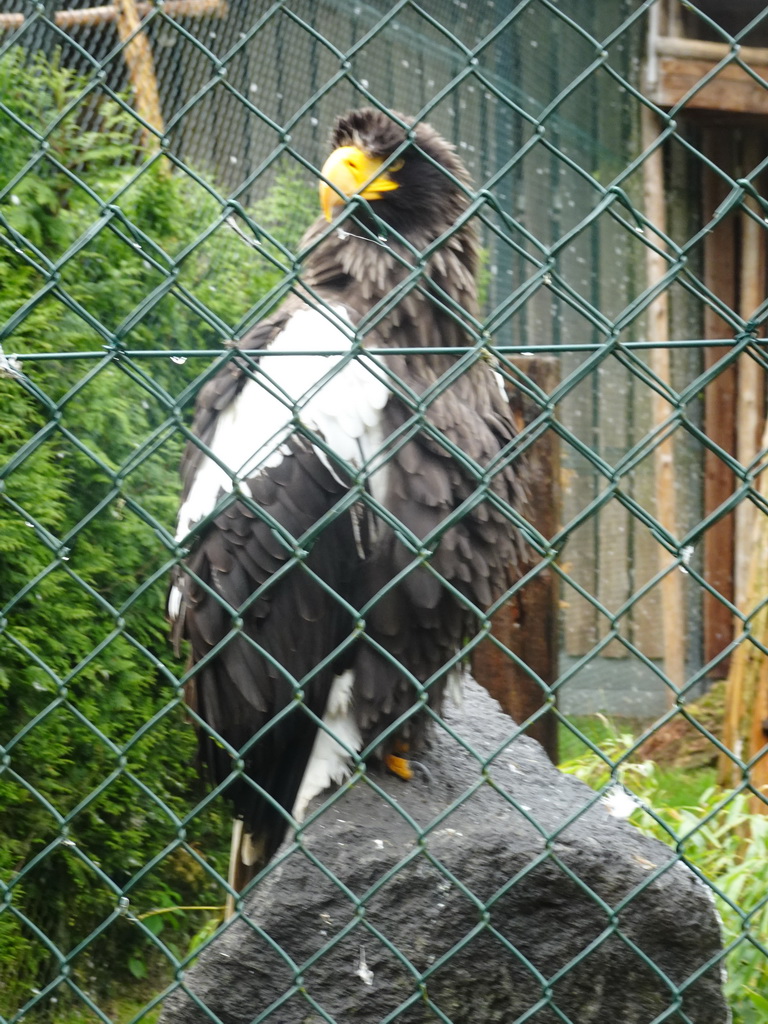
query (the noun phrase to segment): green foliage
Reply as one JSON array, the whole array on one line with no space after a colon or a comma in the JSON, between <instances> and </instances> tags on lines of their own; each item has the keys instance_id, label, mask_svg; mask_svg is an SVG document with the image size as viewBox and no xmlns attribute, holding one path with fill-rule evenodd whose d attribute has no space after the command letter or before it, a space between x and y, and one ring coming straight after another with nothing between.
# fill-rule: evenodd
<instances>
[{"instance_id":1,"label":"green foliage","mask_svg":"<svg viewBox=\"0 0 768 1024\"><path fill-rule=\"evenodd\" d=\"M179 413L175 399L210 363L209 351L248 323L258 300L283 278L263 247L249 245L227 222L225 204L189 176L170 175L159 163L141 163L130 118L68 70L11 49L0 61L0 214L25 241L0 248L0 324L25 311L3 347L20 357L28 383L0 377L0 745L8 756L0 777L0 1015L11 1015L59 974L60 955L71 958L72 978L95 998L141 979L168 979L171 966L152 936L179 957L209 921L187 908L224 902L205 865L226 874L227 810L208 807L181 834L180 822L200 796L194 764L194 739L175 680L181 669L169 649L164 609L178 491L177 467L184 439L176 426L190 415L191 398ZM297 219L285 212L306 209L303 184L280 178L257 216L283 210L266 227L288 248L297 246ZM40 268L39 252L52 263L66 253L54 290ZM78 123L86 95L90 130ZM169 358L181 348L190 356L183 366ZM116 913L122 895L129 900L128 915ZM36 928L50 936L54 951L40 941ZM12 894L10 909L1 903L4 890ZM168 354L140 357L144 349Z\"/></svg>"},{"instance_id":2,"label":"green foliage","mask_svg":"<svg viewBox=\"0 0 768 1024\"><path fill-rule=\"evenodd\" d=\"M725 992L734 1013L734 1024L765 1024L765 994L768 988L768 817L752 812L748 793L731 794L713 786L703 794L697 806L688 808L664 808L661 817L664 825L654 827L646 815L645 830L661 839L676 840L686 861L697 868L712 882L723 923L725 945L730 951L726 959L727 977Z\"/></svg>"},{"instance_id":3,"label":"green foliage","mask_svg":"<svg viewBox=\"0 0 768 1024\"><path fill-rule=\"evenodd\" d=\"M618 733L603 719L600 742L602 756L591 751L564 762L558 767L599 790L619 783L637 797L640 804L628 819L645 833L678 849L685 862L710 881L722 920L727 976L725 991L736 1024L764 1024L766 1019L768 978L768 816L752 812L749 793L733 793L711 785L712 773L706 770L662 773L652 761L636 762L627 753L634 743L631 733ZM697 802L687 806L684 798L694 794Z\"/></svg>"},{"instance_id":4,"label":"green foliage","mask_svg":"<svg viewBox=\"0 0 768 1024\"><path fill-rule=\"evenodd\" d=\"M625 757L635 744L635 736L644 733L648 720L622 718L620 725L601 714L587 716L571 716L559 729L558 740L563 770L572 762L576 774L583 772L587 775L583 780L596 789L610 780L613 762ZM662 805L685 806L697 803L702 795L715 782L716 770L710 767L701 767L694 771L685 772L654 764L653 771L656 801ZM606 755L607 760L589 757L593 747L602 750ZM637 764L637 757L629 754L629 761L633 766ZM622 764L619 769L619 775L627 769Z\"/></svg>"},{"instance_id":5,"label":"green foliage","mask_svg":"<svg viewBox=\"0 0 768 1024\"><path fill-rule=\"evenodd\" d=\"M103 196L108 195L120 177L119 163L135 156L132 141L135 129L115 103L99 100L90 130L84 130L78 118L78 106L92 101L86 83L72 70L61 66L59 53L49 64L42 54L28 55L20 48L12 48L0 62L0 169L11 187L4 198L4 213L11 226L38 248L60 251L67 240L67 224L58 219L63 210L72 210L85 197L73 172ZM29 170L21 178L17 177L25 166Z\"/></svg>"}]
</instances>

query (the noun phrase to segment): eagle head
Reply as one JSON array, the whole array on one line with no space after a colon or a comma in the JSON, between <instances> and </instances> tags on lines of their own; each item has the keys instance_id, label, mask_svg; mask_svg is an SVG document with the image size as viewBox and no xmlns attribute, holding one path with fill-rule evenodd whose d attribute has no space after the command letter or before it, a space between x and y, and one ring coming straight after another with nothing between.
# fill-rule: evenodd
<instances>
[{"instance_id":1,"label":"eagle head","mask_svg":"<svg viewBox=\"0 0 768 1024\"><path fill-rule=\"evenodd\" d=\"M331 133L332 152L321 170L320 201L326 218L330 222L351 197L357 196L375 203L375 213L396 231L406 235L414 229L426 230L431 237L437 237L452 226L468 204L467 187L470 183L469 175L454 148L427 123L414 123L414 118L367 107L348 112L337 119Z\"/></svg>"}]
</instances>

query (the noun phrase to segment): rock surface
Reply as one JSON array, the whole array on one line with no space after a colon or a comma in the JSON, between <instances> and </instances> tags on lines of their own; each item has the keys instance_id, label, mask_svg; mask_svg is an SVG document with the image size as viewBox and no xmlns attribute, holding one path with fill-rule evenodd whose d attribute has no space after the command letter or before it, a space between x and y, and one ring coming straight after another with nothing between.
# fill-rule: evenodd
<instances>
[{"instance_id":1,"label":"rock surface","mask_svg":"<svg viewBox=\"0 0 768 1024\"><path fill-rule=\"evenodd\" d=\"M272 870L243 901L243 917L234 919L206 950L167 1003L160 1024L252 1024L306 1024L363 1022L503 1024L652 1024L725 1024L731 1019L721 992L719 926L708 889L666 848L610 814L605 802L585 785L554 770L538 744L521 737L508 743L516 728L473 683L464 706L446 716L450 728L480 756L475 756L439 725L423 771L410 784L378 775L338 793L324 812L306 824L299 846L287 843L272 865ZM485 774L481 764L496 753Z\"/></svg>"}]
</instances>

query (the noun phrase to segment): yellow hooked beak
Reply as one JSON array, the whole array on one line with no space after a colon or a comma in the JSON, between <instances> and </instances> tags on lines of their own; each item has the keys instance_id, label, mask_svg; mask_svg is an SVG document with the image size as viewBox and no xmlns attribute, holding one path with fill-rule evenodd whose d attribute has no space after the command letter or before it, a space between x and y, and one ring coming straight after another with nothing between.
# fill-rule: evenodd
<instances>
[{"instance_id":1,"label":"yellow hooked beak","mask_svg":"<svg viewBox=\"0 0 768 1024\"><path fill-rule=\"evenodd\" d=\"M353 146L345 146L337 149L331 154L323 166L321 172L323 179L319 185L320 200L324 215L328 221L332 220L335 206L343 204L344 200L338 193L348 198L358 194L367 200L380 199L384 193L399 188L398 184L389 177L389 173L401 169L403 161L399 160L390 165L384 173L378 174L385 158L367 156L360 148Z\"/></svg>"}]
</instances>

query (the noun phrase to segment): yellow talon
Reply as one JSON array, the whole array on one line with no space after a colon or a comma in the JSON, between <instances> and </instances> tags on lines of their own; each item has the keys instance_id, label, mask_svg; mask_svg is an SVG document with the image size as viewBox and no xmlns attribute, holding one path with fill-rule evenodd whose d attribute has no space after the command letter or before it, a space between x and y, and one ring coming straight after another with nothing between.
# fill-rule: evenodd
<instances>
[{"instance_id":1,"label":"yellow talon","mask_svg":"<svg viewBox=\"0 0 768 1024\"><path fill-rule=\"evenodd\" d=\"M407 759L394 754L390 754L385 757L385 763L388 770L405 781L412 779L414 774Z\"/></svg>"}]
</instances>

